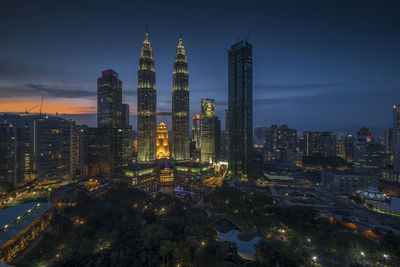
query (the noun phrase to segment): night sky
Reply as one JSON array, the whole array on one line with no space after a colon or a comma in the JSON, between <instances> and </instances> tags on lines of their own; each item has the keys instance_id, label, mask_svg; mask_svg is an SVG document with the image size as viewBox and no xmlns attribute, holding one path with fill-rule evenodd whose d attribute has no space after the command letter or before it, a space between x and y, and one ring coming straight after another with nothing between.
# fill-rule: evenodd
<instances>
[{"instance_id":1,"label":"night sky","mask_svg":"<svg viewBox=\"0 0 400 267\"><path fill-rule=\"evenodd\" d=\"M96 82L102 70L111 68L118 72L123 84L123 102L130 104L132 114L136 113L137 74L140 51L147 23L156 65L158 101L158 111L171 111L172 72L176 46L181 31L188 58L190 82L191 113L200 112L200 98L215 98L217 115L221 117L223 128L227 98L227 49L240 39L247 39L253 46L254 126L265 126L275 123L285 123L300 130L331 130L362 126L391 127L392 105L400 103L400 8L399 1L242 1L158 1L43 1L3 1L0 10L0 112L22 112L39 104L44 94L44 111L48 113L73 114L64 116L95 126L96 99Z\"/></svg>"}]
</instances>

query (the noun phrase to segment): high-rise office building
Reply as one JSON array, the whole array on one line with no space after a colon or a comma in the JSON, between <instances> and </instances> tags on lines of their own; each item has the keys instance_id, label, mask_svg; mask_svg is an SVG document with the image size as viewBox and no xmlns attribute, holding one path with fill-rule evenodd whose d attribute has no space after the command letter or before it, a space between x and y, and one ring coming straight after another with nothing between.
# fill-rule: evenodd
<instances>
[{"instance_id":1,"label":"high-rise office building","mask_svg":"<svg viewBox=\"0 0 400 267\"><path fill-rule=\"evenodd\" d=\"M0 125L0 184L9 183L13 185L18 185L24 183L24 168L25 164L24 159L24 151L23 132L23 128L19 128L10 123L4 123Z\"/></svg>"},{"instance_id":2,"label":"high-rise office building","mask_svg":"<svg viewBox=\"0 0 400 267\"><path fill-rule=\"evenodd\" d=\"M400 128L400 105L394 105L393 108L393 127L394 129L399 128Z\"/></svg>"},{"instance_id":3,"label":"high-rise office building","mask_svg":"<svg viewBox=\"0 0 400 267\"><path fill-rule=\"evenodd\" d=\"M290 153L295 153L297 146L297 133L296 129L290 128L285 124L278 127L275 123L265 130L265 143L264 148L265 146L266 159L270 161L271 160L287 160Z\"/></svg>"},{"instance_id":4,"label":"high-rise office building","mask_svg":"<svg viewBox=\"0 0 400 267\"><path fill-rule=\"evenodd\" d=\"M344 152L346 160L352 162L354 159L354 136L351 134L347 134L344 140Z\"/></svg>"},{"instance_id":5,"label":"high-rise office building","mask_svg":"<svg viewBox=\"0 0 400 267\"><path fill-rule=\"evenodd\" d=\"M156 78L155 67L151 44L149 40L148 33L146 33L145 41L143 41L139 63L138 77L137 104L137 114L138 118L137 125L138 135L137 139L138 153L138 161L151 161L155 159L156 153L156 133L157 129L156 120Z\"/></svg>"},{"instance_id":6,"label":"high-rise office building","mask_svg":"<svg viewBox=\"0 0 400 267\"><path fill-rule=\"evenodd\" d=\"M215 106L214 99L202 99L201 102L201 161L208 163L215 163Z\"/></svg>"},{"instance_id":7,"label":"high-rise office building","mask_svg":"<svg viewBox=\"0 0 400 267\"><path fill-rule=\"evenodd\" d=\"M23 183L29 182L37 178L40 181L76 178L80 171L79 160L79 142L77 128L73 121L57 117L38 115L21 116L15 115L10 116L6 115L0 117L1 124L12 124L17 130L17 139L23 142L22 155L24 163L23 166L24 170L23 178L19 179ZM18 136L19 129L22 136Z\"/></svg>"},{"instance_id":8,"label":"high-rise office building","mask_svg":"<svg viewBox=\"0 0 400 267\"><path fill-rule=\"evenodd\" d=\"M331 132L304 132L302 140L303 141L302 146L302 151L304 156L311 156L315 154L320 154L326 157L332 156L336 156L336 136Z\"/></svg>"},{"instance_id":9,"label":"high-rise office building","mask_svg":"<svg viewBox=\"0 0 400 267\"><path fill-rule=\"evenodd\" d=\"M253 140L252 142L253 130L253 105L252 64L252 45L245 41L241 41L230 47L232 48L228 52L228 98L229 120L228 124L229 144L228 159L230 176L233 178L239 178L247 176L247 165L250 153L252 152Z\"/></svg>"},{"instance_id":10,"label":"high-rise office building","mask_svg":"<svg viewBox=\"0 0 400 267\"><path fill-rule=\"evenodd\" d=\"M357 133L355 141L354 150L354 167L359 170L361 170L364 165L366 154L367 156L368 148L371 143L371 132L368 128L364 127L362 127Z\"/></svg>"},{"instance_id":11,"label":"high-rise office building","mask_svg":"<svg viewBox=\"0 0 400 267\"><path fill-rule=\"evenodd\" d=\"M119 128L120 135L121 137L122 151L122 166L127 166L132 161L133 157L133 137L132 126L130 125L129 116L129 105L127 104L122 104L122 124Z\"/></svg>"},{"instance_id":12,"label":"high-rise office building","mask_svg":"<svg viewBox=\"0 0 400 267\"><path fill-rule=\"evenodd\" d=\"M118 135L119 135L121 139L122 153L121 155L122 159L121 158L123 166L127 166L132 161L133 157L133 139L132 126L130 125L123 125L117 130L119 131Z\"/></svg>"},{"instance_id":13,"label":"high-rise office building","mask_svg":"<svg viewBox=\"0 0 400 267\"><path fill-rule=\"evenodd\" d=\"M393 169L394 173L399 174L400 174L400 129L395 129L397 130L393 130L392 135L392 140L393 158Z\"/></svg>"},{"instance_id":14,"label":"high-rise office building","mask_svg":"<svg viewBox=\"0 0 400 267\"><path fill-rule=\"evenodd\" d=\"M23 181L24 183L32 181L37 178L36 157L36 141L37 137L36 130L36 119L41 116L22 116L10 114L6 114L4 115L0 115L0 124L12 124L13 127L22 129L24 148L23 146L24 164L24 168Z\"/></svg>"},{"instance_id":15,"label":"high-rise office building","mask_svg":"<svg viewBox=\"0 0 400 267\"><path fill-rule=\"evenodd\" d=\"M97 116L98 128L115 128L119 127L122 123L122 82L118 78L118 74L113 70L109 69L102 72L102 77L98 78L97 83Z\"/></svg>"},{"instance_id":16,"label":"high-rise office building","mask_svg":"<svg viewBox=\"0 0 400 267\"><path fill-rule=\"evenodd\" d=\"M122 104L122 125L130 125L129 108L129 104Z\"/></svg>"},{"instance_id":17,"label":"high-rise office building","mask_svg":"<svg viewBox=\"0 0 400 267\"><path fill-rule=\"evenodd\" d=\"M221 151L222 137L221 126L221 122L219 118L217 117L216 116L214 120L215 124L215 127L214 125L215 131L214 143L215 157L215 162L218 162L221 158Z\"/></svg>"},{"instance_id":18,"label":"high-rise office building","mask_svg":"<svg viewBox=\"0 0 400 267\"><path fill-rule=\"evenodd\" d=\"M201 119L200 114L195 114L192 121L192 140L194 141L196 149L199 150L200 150L201 146L200 138L201 124Z\"/></svg>"},{"instance_id":19,"label":"high-rise office building","mask_svg":"<svg viewBox=\"0 0 400 267\"><path fill-rule=\"evenodd\" d=\"M55 117L49 117L47 116L36 119L36 129L37 133L36 138L37 175L39 180L43 181L74 178L79 169L78 165L79 161L79 146L76 126L74 122L66 119Z\"/></svg>"},{"instance_id":20,"label":"high-rise office building","mask_svg":"<svg viewBox=\"0 0 400 267\"><path fill-rule=\"evenodd\" d=\"M159 159L165 159L170 157L169 145L168 136L168 132L166 124L163 122L161 122L158 127L157 129L156 146L157 150L156 151L156 158Z\"/></svg>"},{"instance_id":21,"label":"high-rise office building","mask_svg":"<svg viewBox=\"0 0 400 267\"><path fill-rule=\"evenodd\" d=\"M190 158L189 150L189 80L187 59L185 49L182 42L182 38L180 38L176 51L173 74L172 103L172 157L176 160L185 160Z\"/></svg>"}]
</instances>

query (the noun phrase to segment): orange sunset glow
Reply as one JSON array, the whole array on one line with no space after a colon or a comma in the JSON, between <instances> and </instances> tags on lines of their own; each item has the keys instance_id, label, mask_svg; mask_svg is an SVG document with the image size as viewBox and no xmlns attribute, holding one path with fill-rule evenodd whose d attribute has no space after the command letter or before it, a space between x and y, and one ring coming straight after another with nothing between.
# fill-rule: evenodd
<instances>
[{"instance_id":1,"label":"orange sunset glow","mask_svg":"<svg viewBox=\"0 0 400 267\"><path fill-rule=\"evenodd\" d=\"M56 98L46 99L46 97L43 101L42 113L55 114L55 113L64 114L79 114L96 113L96 101L92 100L78 99ZM14 113L24 113L26 109L32 114L39 113L41 101L40 96L36 100L32 99L22 99L8 98L7 100L1 99L0 102L0 112L3 113L7 112Z\"/></svg>"}]
</instances>

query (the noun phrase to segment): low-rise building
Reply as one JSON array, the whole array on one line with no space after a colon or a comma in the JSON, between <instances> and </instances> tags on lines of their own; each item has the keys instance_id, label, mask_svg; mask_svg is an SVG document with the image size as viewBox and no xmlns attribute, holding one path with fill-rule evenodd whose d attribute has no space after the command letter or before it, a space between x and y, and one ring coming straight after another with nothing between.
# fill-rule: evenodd
<instances>
[{"instance_id":1,"label":"low-rise building","mask_svg":"<svg viewBox=\"0 0 400 267\"><path fill-rule=\"evenodd\" d=\"M367 190L368 187L373 188L378 188L378 176L371 175L362 173L358 173L353 171L337 171L333 172L321 172L321 183L322 187L331 192L336 193L334 194L351 193L355 192L358 190Z\"/></svg>"},{"instance_id":2,"label":"low-rise building","mask_svg":"<svg viewBox=\"0 0 400 267\"><path fill-rule=\"evenodd\" d=\"M2 210L0 210L0 263L10 263L17 255L21 251L38 236L40 232L44 231L49 224L52 217L51 210L53 206L49 203L29 202L31 203L26 203L13 207Z\"/></svg>"}]
</instances>

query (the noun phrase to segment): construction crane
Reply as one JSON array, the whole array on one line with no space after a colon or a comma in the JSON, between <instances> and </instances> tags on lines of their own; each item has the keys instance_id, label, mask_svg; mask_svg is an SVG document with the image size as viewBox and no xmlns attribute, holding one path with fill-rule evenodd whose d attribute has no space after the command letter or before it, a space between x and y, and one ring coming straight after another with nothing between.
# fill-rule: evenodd
<instances>
[{"instance_id":1,"label":"construction crane","mask_svg":"<svg viewBox=\"0 0 400 267\"><path fill-rule=\"evenodd\" d=\"M40 116L42 113L43 99L43 95L42 95L40 109Z\"/></svg>"},{"instance_id":2,"label":"construction crane","mask_svg":"<svg viewBox=\"0 0 400 267\"><path fill-rule=\"evenodd\" d=\"M36 105L34 106L28 110L26 108L25 110L25 114L28 115L29 113L30 112L39 105Z\"/></svg>"}]
</instances>

